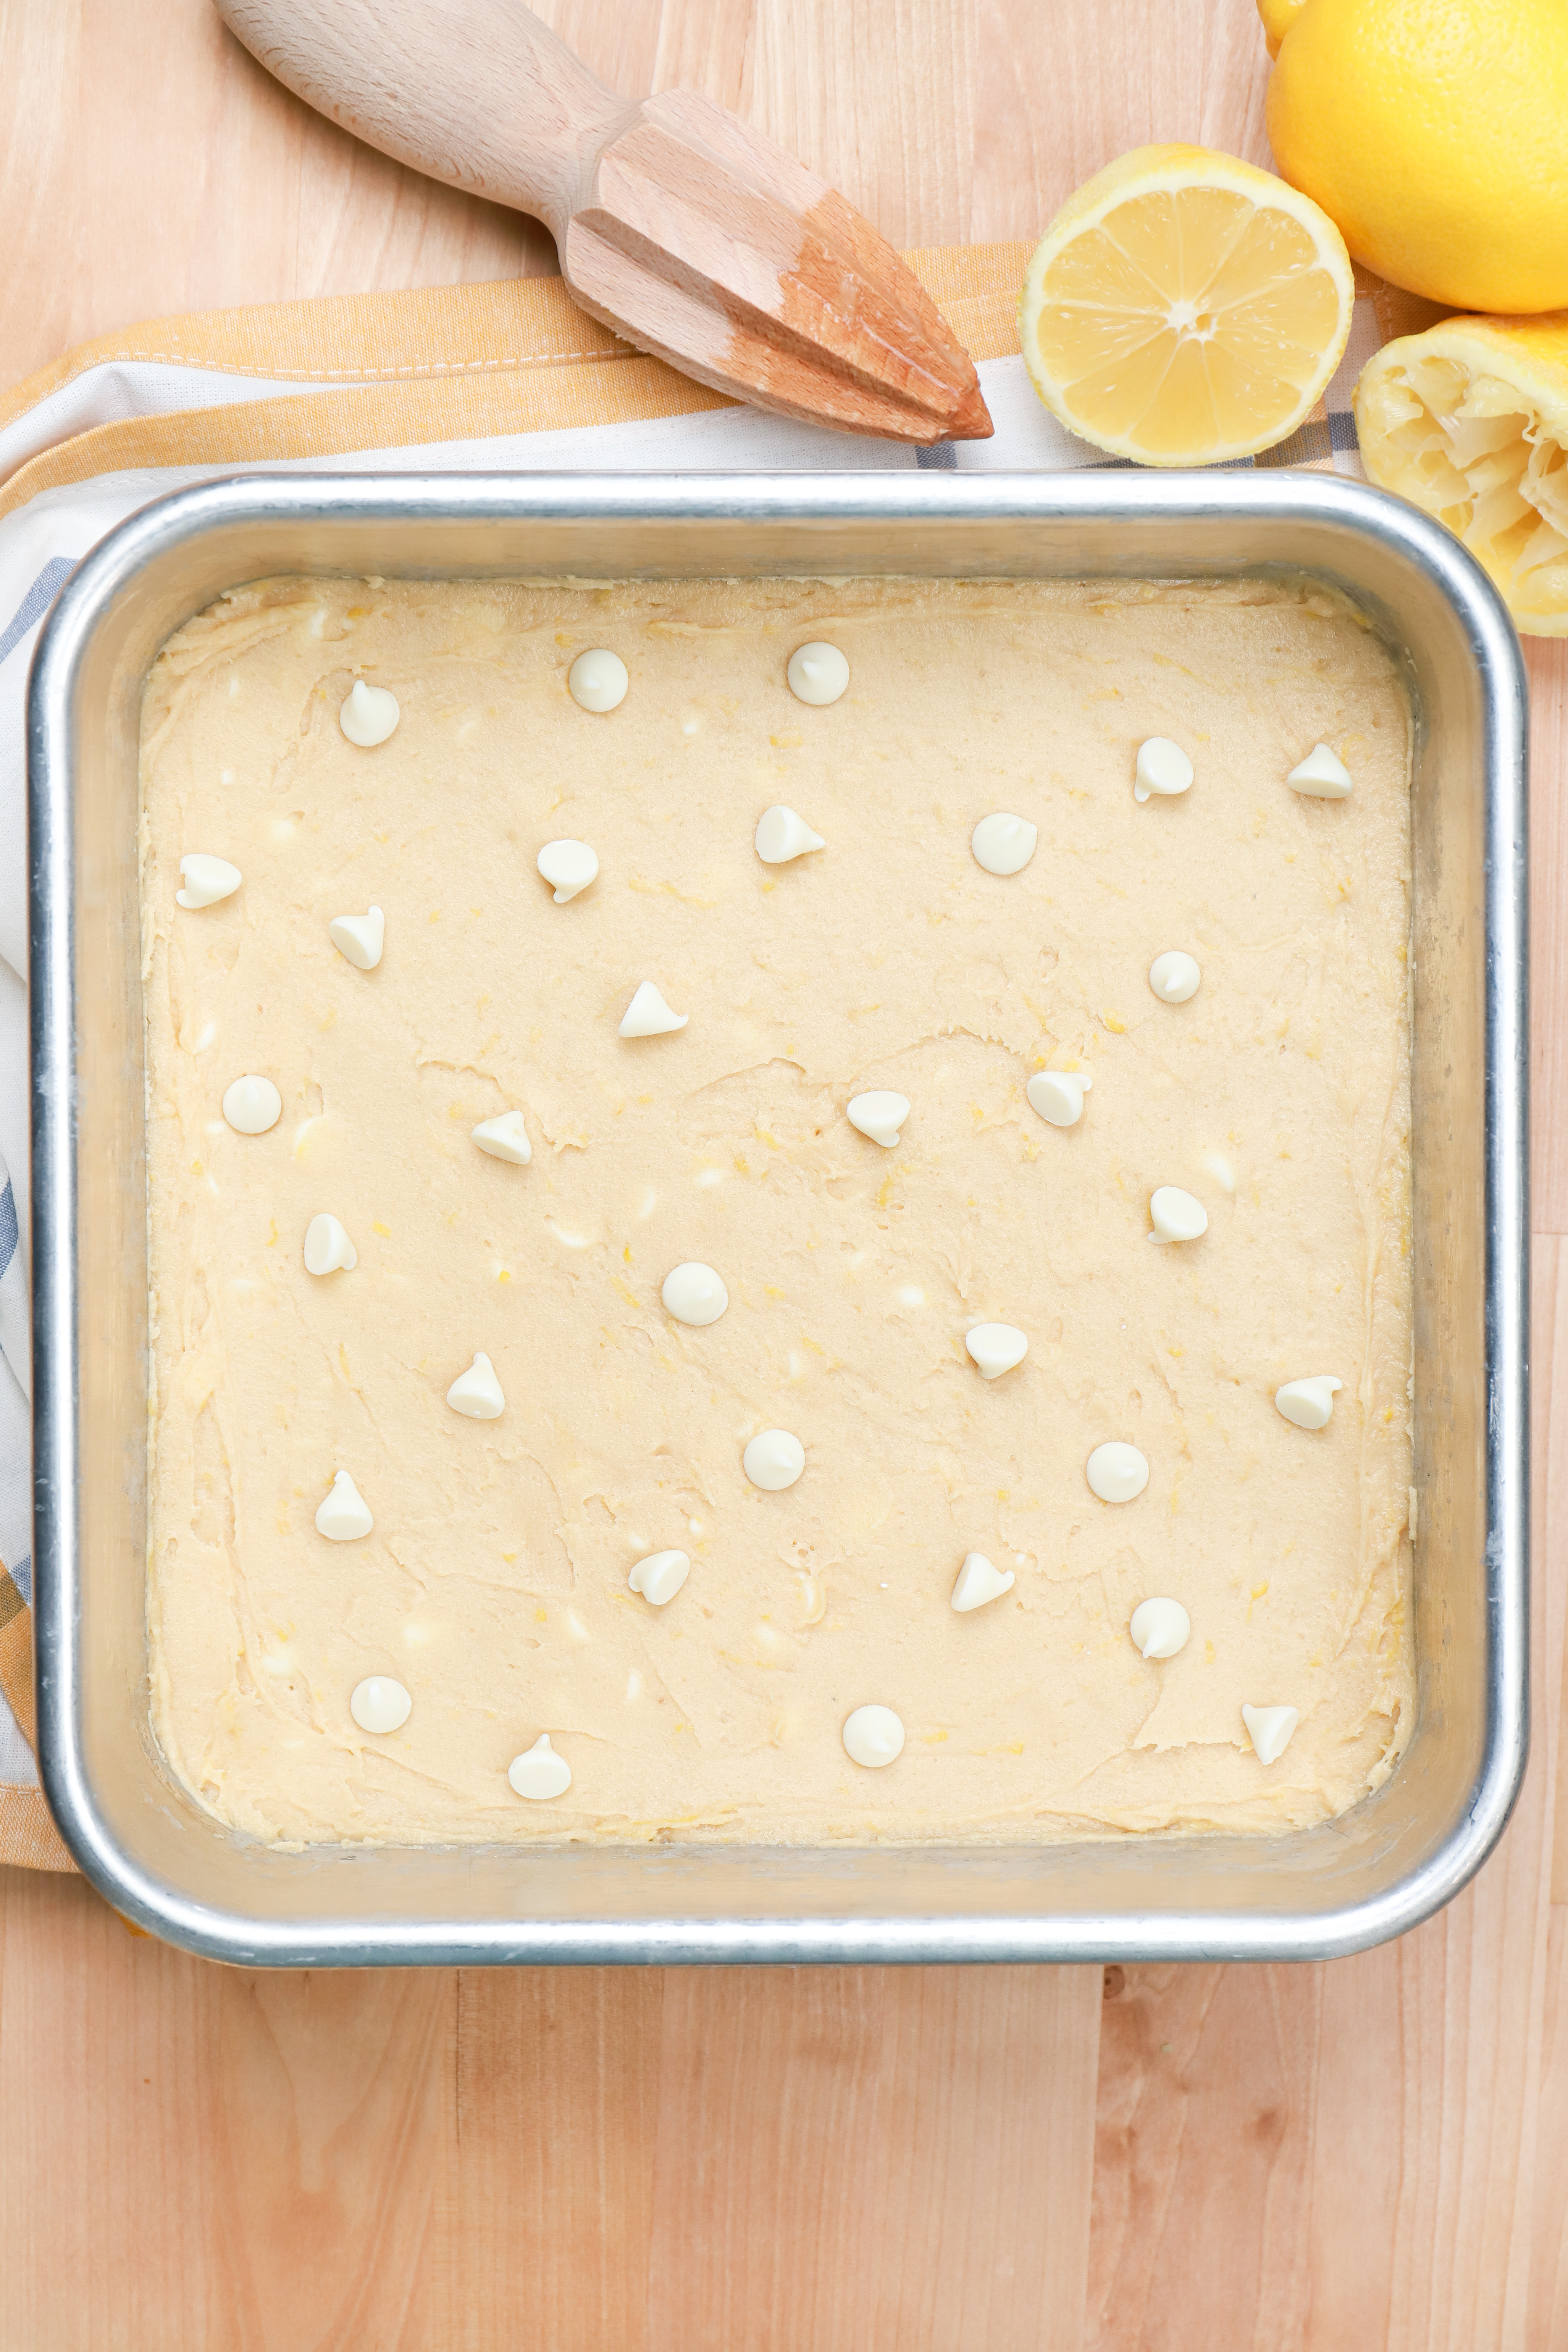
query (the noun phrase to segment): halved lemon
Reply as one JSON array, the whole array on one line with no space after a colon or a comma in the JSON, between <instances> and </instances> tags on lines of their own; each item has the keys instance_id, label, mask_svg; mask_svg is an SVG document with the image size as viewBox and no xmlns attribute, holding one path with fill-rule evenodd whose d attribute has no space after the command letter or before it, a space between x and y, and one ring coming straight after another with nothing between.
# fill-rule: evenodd
<instances>
[{"instance_id":1,"label":"halved lemon","mask_svg":"<svg viewBox=\"0 0 1568 2352\"><path fill-rule=\"evenodd\" d=\"M1509 319L1458 317L1384 345L1363 368L1355 390L1354 407L1363 463L1369 478L1437 517L1469 548L1494 581L1523 635L1568 636L1568 310L1552 315Z\"/></svg>"},{"instance_id":2,"label":"halved lemon","mask_svg":"<svg viewBox=\"0 0 1568 2352\"><path fill-rule=\"evenodd\" d=\"M1354 303L1353 275L1343 240L1325 212L1289 184L1242 160L1195 147L1174 145L1137 149L1110 164L1067 201L1032 257L1020 296L1019 328L1024 357L1039 397L1074 432L1109 453L1151 466L1194 466L1243 457L1282 442L1303 422L1324 390L1345 347Z\"/></svg>"}]
</instances>

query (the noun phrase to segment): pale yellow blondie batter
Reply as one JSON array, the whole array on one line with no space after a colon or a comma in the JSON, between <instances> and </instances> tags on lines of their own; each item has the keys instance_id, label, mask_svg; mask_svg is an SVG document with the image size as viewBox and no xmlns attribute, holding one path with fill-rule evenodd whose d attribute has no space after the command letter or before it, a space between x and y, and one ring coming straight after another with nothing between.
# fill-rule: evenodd
<instances>
[{"instance_id":1,"label":"pale yellow blondie batter","mask_svg":"<svg viewBox=\"0 0 1568 2352\"><path fill-rule=\"evenodd\" d=\"M1413 1727L1409 1610L1408 710L1389 656L1349 612L1287 588L900 582L500 586L278 580L235 593L176 634L152 671L143 719L145 958L156 1397L148 1600L154 1728L174 1770L217 1817L268 1840L1035 1840L1178 1827L1264 1831L1337 1813L1384 1777ZM672 1319L660 1285L685 1260L718 1269L731 1303L706 1328ZM792 696L786 657L818 638L848 656L849 689L827 708ZM620 654L631 682L617 709L591 715L566 688L573 658L596 646ZM907 1740L885 1770L850 1761L841 1727L866 1702L895 1709ZM347 741L338 714L358 675L396 695L400 723L376 749ZM1109 1439L1141 1449L1149 1485L1125 1506L1091 1493L1084 1464ZM1139 1656L1128 1619L1153 1595L1182 1602L1192 1637L1164 1663ZM970 834L993 811L1039 828L1021 873L984 872ZM799 1437L805 1475L778 1493L748 1482L742 1449L769 1427ZM1137 746L1173 738L1196 771L1184 794L1134 800ZM1323 1372L1343 1381L1327 1428L1304 1432L1275 1409L1280 1382ZM514 1795L507 1768L546 1732L573 1781L550 1802ZM1048 1125L1025 1094L1043 1067L1092 1075L1079 1123ZM826 846L769 866L752 835L770 803L795 808ZM414 1702L400 1731L363 1732L348 1703L365 1676L395 1677ZM596 851L598 878L558 906L535 858L563 835ZM313 1515L342 1469L374 1515L363 1541L327 1541ZM184 854L228 859L244 883L220 904L175 907ZM234 1132L220 1106L244 1074L275 1084L283 1115L265 1134ZM1150 1194L1171 1184L1207 1209L1201 1240L1152 1243ZM627 1587L633 1562L665 1548L689 1555L688 1581L662 1609ZM1321 740L1353 775L1348 800L1301 798L1286 776ZM481 1423L445 1401L478 1350L489 1357L506 1407ZM360 971L328 939L333 917L384 910L383 960ZM689 1022L679 1033L623 1039L616 1024L645 979ZM884 1149L845 1116L868 1088L909 1098L900 1143ZM964 1336L989 1320L1027 1336L1024 1362L984 1380ZM1270 1766L1249 1745L1242 1705L1295 1706L1300 1725ZM972 1550L1016 1579L1002 1597L959 1615L949 1595ZM318 1213L340 1219L358 1264L316 1278L301 1247ZM512 1108L524 1115L531 1164L486 1157L470 1130ZM1174 948L1202 967L1189 1003L1157 1001L1149 966Z\"/></svg>"}]
</instances>

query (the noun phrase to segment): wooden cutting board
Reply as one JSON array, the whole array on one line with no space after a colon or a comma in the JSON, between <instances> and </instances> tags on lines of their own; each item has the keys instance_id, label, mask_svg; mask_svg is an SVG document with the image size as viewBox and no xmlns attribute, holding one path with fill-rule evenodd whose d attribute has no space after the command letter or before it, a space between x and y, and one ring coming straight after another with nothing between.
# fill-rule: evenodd
<instances>
[{"instance_id":1,"label":"wooden cutting board","mask_svg":"<svg viewBox=\"0 0 1568 2352\"><path fill-rule=\"evenodd\" d=\"M1394 1948L1328 1967L1021 1970L404 1973L375 1978L228 1974L131 1937L80 1882L0 1873L0 2352L1551 2352L1568 2344L1568 1790L1556 1787L1566 1612L1560 1569L1568 1471L1568 654L1533 644L1539 1627L1535 1752L1524 1797L1500 1853L1447 1914ZM204 0L0 0L0 382L15 381L88 336L160 311L547 269L543 232L398 169L306 112L237 49ZM1263 162L1266 57L1247 0L539 0L601 77L631 94L685 81L754 121L843 190L900 247L1026 236L1102 161L1141 141L1193 136Z\"/></svg>"}]
</instances>

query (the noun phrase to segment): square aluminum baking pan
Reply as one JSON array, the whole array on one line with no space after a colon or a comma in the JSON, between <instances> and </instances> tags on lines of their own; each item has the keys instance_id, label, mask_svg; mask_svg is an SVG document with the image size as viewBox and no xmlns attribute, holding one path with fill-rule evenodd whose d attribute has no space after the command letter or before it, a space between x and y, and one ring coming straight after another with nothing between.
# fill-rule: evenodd
<instances>
[{"instance_id":1,"label":"square aluminum baking pan","mask_svg":"<svg viewBox=\"0 0 1568 2352\"><path fill-rule=\"evenodd\" d=\"M1525 690L1516 636L1492 588L1456 541L1406 504L1334 478L1277 471L1181 477L1111 471L1068 475L280 477L231 478L175 494L134 514L87 559L60 596L34 662L30 719L37 1641L41 1769L57 1821L86 1874L129 1918L198 1953L246 1965L1304 1958L1349 1953L1414 1926L1459 1890L1499 1836L1519 1786L1527 1747L1527 1284ZM279 1853L225 1831L173 1781L150 1737L143 1622L148 1386L142 1023L136 844L140 688L161 642L226 587L279 572L440 577L838 574L1100 576L1318 575L1350 593L1403 660L1416 716L1413 868L1417 1727L1403 1763L1381 1790L1331 1824L1276 1838L1152 1838L979 1849L326 1848Z\"/></svg>"}]
</instances>

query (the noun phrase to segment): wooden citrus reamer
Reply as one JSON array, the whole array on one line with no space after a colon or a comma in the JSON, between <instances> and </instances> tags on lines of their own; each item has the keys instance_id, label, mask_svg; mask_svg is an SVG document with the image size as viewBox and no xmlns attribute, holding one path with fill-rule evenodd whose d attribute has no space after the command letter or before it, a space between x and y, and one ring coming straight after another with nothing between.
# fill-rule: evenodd
<instances>
[{"instance_id":1,"label":"wooden citrus reamer","mask_svg":"<svg viewBox=\"0 0 1568 2352\"><path fill-rule=\"evenodd\" d=\"M629 341L721 392L788 415L833 427L921 443L989 436L992 429L973 362L912 273L868 222L792 155L698 93L676 89L635 103L614 95L520 0L216 0L225 21L269 71L316 109L371 144L437 179L542 218L554 234L566 284L576 303Z\"/></svg>"}]
</instances>

